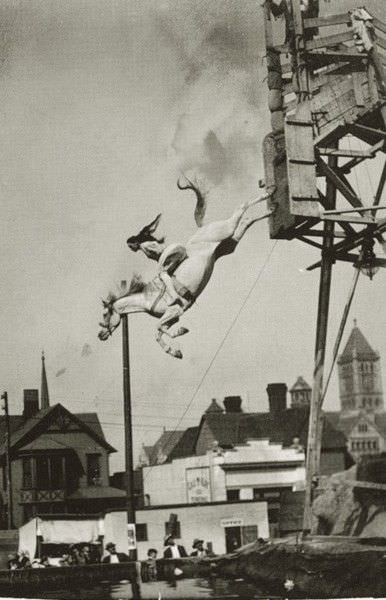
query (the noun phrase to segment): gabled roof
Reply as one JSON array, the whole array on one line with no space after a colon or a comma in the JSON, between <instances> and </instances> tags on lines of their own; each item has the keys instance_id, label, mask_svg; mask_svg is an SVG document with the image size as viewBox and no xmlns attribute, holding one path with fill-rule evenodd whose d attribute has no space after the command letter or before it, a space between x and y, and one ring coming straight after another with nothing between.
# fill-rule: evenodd
<instances>
[{"instance_id":1,"label":"gabled roof","mask_svg":"<svg viewBox=\"0 0 386 600\"><path fill-rule=\"evenodd\" d=\"M339 412L328 412L326 414L330 422L338 429L344 433L346 437L350 436L353 429L360 420L364 419L379 432L382 436L386 438L386 413L375 413L374 419L367 418L366 414L362 413L346 417L341 417Z\"/></svg>"},{"instance_id":2,"label":"gabled roof","mask_svg":"<svg viewBox=\"0 0 386 600\"><path fill-rule=\"evenodd\" d=\"M192 427L186 430L184 434L169 456L169 460L195 455L198 441L204 426L209 428L213 438L217 441L220 447L229 448L245 443L251 439L265 438L289 448L292 444L294 437L299 437L302 445L306 448L308 433L309 407L296 407L287 409L275 416L270 413L205 413L199 427ZM322 437L322 450L337 449L346 450L346 436L338 429L325 416ZM204 444L200 447L205 448L203 452L211 449Z\"/></svg>"},{"instance_id":3,"label":"gabled roof","mask_svg":"<svg viewBox=\"0 0 386 600\"><path fill-rule=\"evenodd\" d=\"M292 388L291 387L290 392L297 391L305 390L309 391L312 390L311 386L306 382L302 376L299 376L296 381Z\"/></svg>"},{"instance_id":4,"label":"gabled roof","mask_svg":"<svg viewBox=\"0 0 386 600\"><path fill-rule=\"evenodd\" d=\"M14 425L18 422L11 434L11 447L16 449L23 445L23 439L27 445L32 442L39 434L45 430L45 426L48 426L52 418L61 414L80 427L109 452L117 451L106 441L96 413L82 413L79 415L73 414L60 404L57 404L41 410L25 422L22 416L18 417L18 421L14 421ZM4 442L0 448L0 452L4 452Z\"/></svg>"},{"instance_id":5,"label":"gabled roof","mask_svg":"<svg viewBox=\"0 0 386 600\"><path fill-rule=\"evenodd\" d=\"M212 399L211 403L205 412L207 414L213 412L217 413L221 413L225 411L224 410L217 402L216 399Z\"/></svg>"},{"instance_id":6,"label":"gabled roof","mask_svg":"<svg viewBox=\"0 0 386 600\"><path fill-rule=\"evenodd\" d=\"M182 430L165 430L157 441L152 447L151 451L149 455L149 464L150 466L158 464L167 460L169 455L180 439L185 432Z\"/></svg>"},{"instance_id":7,"label":"gabled roof","mask_svg":"<svg viewBox=\"0 0 386 600\"><path fill-rule=\"evenodd\" d=\"M199 429L198 425L195 427L191 427L185 430L185 431L177 443L168 456L168 462L177 458L184 458L195 454L195 446Z\"/></svg>"},{"instance_id":8,"label":"gabled roof","mask_svg":"<svg viewBox=\"0 0 386 600\"><path fill-rule=\"evenodd\" d=\"M339 363L351 361L354 355L355 354L359 360L373 360L378 358L378 354L372 349L365 337L357 326L355 325L351 332L343 352L340 356L338 360Z\"/></svg>"}]
</instances>

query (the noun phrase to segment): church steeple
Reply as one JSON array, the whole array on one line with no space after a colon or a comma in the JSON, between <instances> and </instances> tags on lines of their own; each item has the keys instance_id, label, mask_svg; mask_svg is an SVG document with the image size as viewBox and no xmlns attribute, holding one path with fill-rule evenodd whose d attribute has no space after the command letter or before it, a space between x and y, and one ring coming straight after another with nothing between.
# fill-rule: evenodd
<instances>
[{"instance_id":1,"label":"church steeple","mask_svg":"<svg viewBox=\"0 0 386 600\"><path fill-rule=\"evenodd\" d=\"M344 350L338 360L340 396L342 416L346 416L357 413L360 410L368 412L383 412L384 408L381 373L380 368L380 358L378 353L374 351L358 327L355 318L354 325Z\"/></svg>"},{"instance_id":2,"label":"church steeple","mask_svg":"<svg viewBox=\"0 0 386 600\"><path fill-rule=\"evenodd\" d=\"M41 409L45 409L49 407L49 396L47 379L45 365L45 358L44 351L42 351L42 355L41 359L42 361L41 384L41 388L40 392L41 398Z\"/></svg>"}]
</instances>

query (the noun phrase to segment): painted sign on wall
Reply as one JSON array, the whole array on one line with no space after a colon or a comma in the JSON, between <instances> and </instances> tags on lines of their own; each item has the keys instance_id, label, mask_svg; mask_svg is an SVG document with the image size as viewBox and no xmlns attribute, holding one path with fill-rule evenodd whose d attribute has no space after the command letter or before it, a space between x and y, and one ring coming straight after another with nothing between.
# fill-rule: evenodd
<instances>
[{"instance_id":1,"label":"painted sign on wall","mask_svg":"<svg viewBox=\"0 0 386 600\"><path fill-rule=\"evenodd\" d=\"M210 471L209 467L200 467L187 469L186 470L187 499L188 503L203 503L210 502L211 498L210 483Z\"/></svg>"}]
</instances>

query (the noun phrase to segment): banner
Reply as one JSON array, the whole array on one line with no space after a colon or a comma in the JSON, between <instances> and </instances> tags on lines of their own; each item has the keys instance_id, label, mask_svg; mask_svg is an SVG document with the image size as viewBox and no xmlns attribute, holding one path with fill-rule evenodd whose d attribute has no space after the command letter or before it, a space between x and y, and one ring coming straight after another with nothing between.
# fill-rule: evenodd
<instances>
[{"instance_id":1,"label":"banner","mask_svg":"<svg viewBox=\"0 0 386 600\"><path fill-rule=\"evenodd\" d=\"M209 467L201 467L197 468L186 469L187 499L188 503L206 503L211 501L210 478L210 471Z\"/></svg>"}]
</instances>

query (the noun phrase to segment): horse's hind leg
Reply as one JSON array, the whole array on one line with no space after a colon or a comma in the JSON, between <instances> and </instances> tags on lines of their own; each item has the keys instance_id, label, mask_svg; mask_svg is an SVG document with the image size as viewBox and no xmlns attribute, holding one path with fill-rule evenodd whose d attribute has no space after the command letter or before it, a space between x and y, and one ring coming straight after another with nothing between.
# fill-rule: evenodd
<instances>
[{"instance_id":1,"label":"horse's hind leg","mask_svg":"<svg viewBox=\"0 0 386 600\"><path fill-rule=\"evenodd\" d=\"M170 335L168 329L177 322L184 312L182 307L178 305L174 305L169 307L159 321L158 328L158 332L156 337L156 341L158 342L165 352L171 355L176 358L182 358L182 352L178 349L173 348L171 345L166 343L163 338L164 334ZM181 335L187 331L185 331L178 334ZM177 337L175 336L171 335L171 337ZM181 330L186 328L180 328Z\"/></svg>"},{"instance_id":2,"label":"horse's hind leg","mask_svg":"<svg viewBox=\"0 0 386 600\"><path fill-rule=\"evenodd\" d=\"M172 327L166 331L163 332L169 336L169 337L174 338L187 334L189 331L189 329L183 326L180 326L176 329Z\"/></svg>"}]
</instances>

